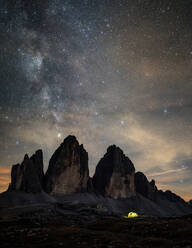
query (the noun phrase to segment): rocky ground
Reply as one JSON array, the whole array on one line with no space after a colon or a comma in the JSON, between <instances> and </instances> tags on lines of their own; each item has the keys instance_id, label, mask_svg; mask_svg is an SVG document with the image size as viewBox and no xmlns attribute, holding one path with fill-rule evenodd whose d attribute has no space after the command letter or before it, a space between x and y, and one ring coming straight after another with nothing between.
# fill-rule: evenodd
<instances>
[{"instance_id":1,"label":"rocky ground","mask_svg":"<svg viewBox=\"0 0 192 248\"><path fill-rule=\"evenodd\" d=\"M0 220L0 248L11 247L26 247L32 248L37 247L44 247L48 248L57 247L65 247L69 248L78 247L104 247L108 248L129 247L183 247L188 248L192 247L192 215L181 217L162 218L158 217L146 216L130 219L126 219L119 215L113 215L106 213L100 209L95 208L83 209L82 207L76 215L73 211L66 210L60 214L55 209L59 206L43 209L41 205L34 210L34 206L32 211L29 210L20 212L18 209L11 210L16 214L8 217L1 215Z\"/></svg>"}]
</instances>

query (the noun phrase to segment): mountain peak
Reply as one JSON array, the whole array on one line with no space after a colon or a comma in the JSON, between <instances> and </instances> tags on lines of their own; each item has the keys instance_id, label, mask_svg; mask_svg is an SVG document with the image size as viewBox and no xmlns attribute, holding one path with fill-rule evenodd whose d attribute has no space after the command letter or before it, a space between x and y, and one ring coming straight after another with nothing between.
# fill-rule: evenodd
<instances>
[{"instance_id":1,"label":"mountain peak","mask_svg":"<svg viewBox=\"0 0 192 248\"><path fill-rule=\"evenodd\" d=\"M43 151L39 150L37 152L30 157L26 154L25 154L23 162L21 164L17 164L12 166L11 177L11 183L9 187L9 191L21 191L31 193L37 193L43 191L43 181L44 177L43 166L43 157L42 152Z\"/></svg>"},{"instance_id":2,"label":"mountain peak","mask_svg":"<svg viewBox=\"0 0 192 248\"><path fill-rule=\"evenodd\" d=\"M75 136L69 135L60 145L57 149L52 156L50 160L48 169L45 176L45 188L46 192L54 194L68 194L85 191L87 190L87 182L89 177L88 160L88 154L81 144L80 146Z\"/></svg>"},{"instance_id":3,"label":"mountain peak","mask_svg":"<svg viewBox=\"0 0 192 248\"><path fill-rule=\"evenodd\" d=\"M97 165L95 174L93 178L93 185L96 190L97 191L103 195L110 196L114 198L126 198L135 195L134 182L134 175L135 169L133 164L129 158L125 156L122 150L118 147L114 145L108 147L107 151L103 158L99 161L98 165Z\"/></svg>"}]
</instances>

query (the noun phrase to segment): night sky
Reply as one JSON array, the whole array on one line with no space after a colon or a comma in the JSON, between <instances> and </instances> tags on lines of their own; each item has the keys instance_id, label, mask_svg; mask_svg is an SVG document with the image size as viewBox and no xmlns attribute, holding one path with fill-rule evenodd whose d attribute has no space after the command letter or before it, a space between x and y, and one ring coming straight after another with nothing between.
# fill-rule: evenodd
<instances>
[{"instance_id":1,"label":"night sky","mask_svg":"<svg viewBox=\"0 0 192 248\"><path fill-rule=\"evenodd\" d=\"M137 171L143 171L149 179L154 178L159 188L172 190L186 199L192 199L192 55L192 1L174 0L165 1L157 0L101 0L48 0L44 1L36 0L0 0L0 191L5 190L8 184L11 165L21 162L25 153L31 155L38 149L43 149L45 169L52 154L65 137L70 134L75 135L89 153L89 168L92 175L99 160L104 154L108 146L112 144L118 145L133 162Z\"/></svg>"}]
</instances>

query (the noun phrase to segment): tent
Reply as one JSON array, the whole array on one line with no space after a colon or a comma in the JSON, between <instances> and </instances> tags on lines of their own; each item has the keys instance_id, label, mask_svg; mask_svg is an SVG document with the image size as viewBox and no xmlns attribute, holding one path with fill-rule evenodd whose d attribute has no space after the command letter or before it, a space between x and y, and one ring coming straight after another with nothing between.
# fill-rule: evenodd
<instances>
[{"instance_id":1,"label":"tent","mask_svg":"<svg viewBox=\"0 0 192 248\"><path fill-rule=\"evenodd\" d=\"M138 214L135 212L129 212L127 216L124 216L124 218L133 218L138 217Z\"/></svg>"}]
</instances>

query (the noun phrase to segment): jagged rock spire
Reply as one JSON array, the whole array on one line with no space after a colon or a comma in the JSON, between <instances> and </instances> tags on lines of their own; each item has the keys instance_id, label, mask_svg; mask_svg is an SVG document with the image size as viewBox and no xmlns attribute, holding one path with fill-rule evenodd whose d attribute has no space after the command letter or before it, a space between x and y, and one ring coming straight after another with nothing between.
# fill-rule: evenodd
<instances>
[{"instance_id":1,"label":"jagged rock spire","mask_svg":"<svg viewBox=\"0 0 192 248\"><path fill-rule=\"evenodd\" d=\"M79 144L75 136L69 135L63 142L53 154L50 160L48 169L45 176L45 188L46 192L54 194L70 194L76 192L80 192L87 191L87 183L89 178L88 159L88 154L83 147L84 146Z\"/></svg>"},{"instance_id":2,"label":"jagged rock spire","mask_svg":"<svg viewBox=\"0 0 192 248\"><path fill-rule=\"evenodd\" d=\"M138 173L135 173L135 184L136 192L151 200L155 201L156 199L156 194L157 188L155 184L155 182L153 179L150 183L144 173L140 172L136 172Z\"/></svg>"},{"instance_id":3,"label":"jagged rock spire","mask_svg":"<svg viewBox=\"0 0 192 248\"><path fill-rule=\"evenodd\" d=\"M108 147L107 152L104 156L99 162L96 168L95 174L93 177L93 185L96 191L101 194L105 196L109 196L116 199L119 198L126 198L135 195L134 179L134 175L135 169L133 164L129 158L125 156L122 150L114 145Z\"/></svg>"},{"instance_id":4,"label":"jagged rock spire","mask_svg":"<svg viewBox=\"0 0 192 248\"><path fill-rule=\"evenodd\" d=\"M31 156L31 158L26 154L25 154L23 162L21 164L17 164L12 166L11 177L11 182L9 187L9 191L15 191L13 190L19 191L23 191L29 193L34 193L41 192L43 189L43 180L44 176L43 167L43 155L42 150L38 150L35 154Z\"/></svg>"}]
</instances>

